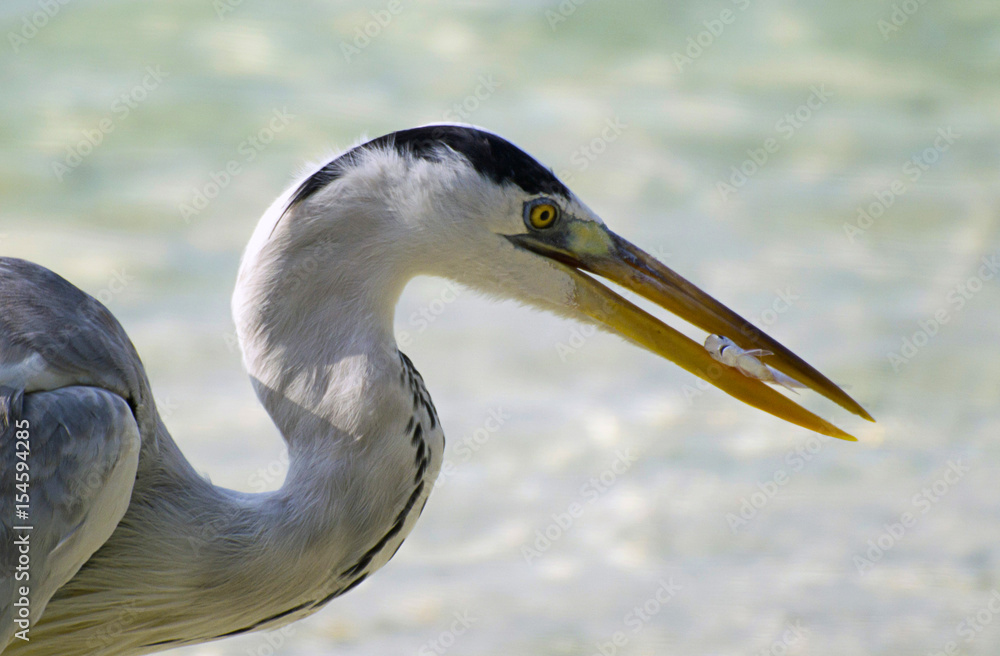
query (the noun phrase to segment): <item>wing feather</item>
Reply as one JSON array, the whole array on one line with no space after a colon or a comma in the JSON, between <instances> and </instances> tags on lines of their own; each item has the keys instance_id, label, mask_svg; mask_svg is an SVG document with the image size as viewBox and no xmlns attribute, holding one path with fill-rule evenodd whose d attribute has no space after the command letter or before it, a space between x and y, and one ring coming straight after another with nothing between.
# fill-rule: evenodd
<instances>
[{"instance_id":1,"label":"wing feather","mask_svg":"<svg viewBox=\"0 0 1000 656\"><path fill-rule=\"evenodd\" d=\"M26 394L7 388L0 388L0 571L0 651L24 625L15 623L21 611L15 603L27 596L30 625L39 620L48 601L112 534L128 507L135 478L140 448L139 430L128 404L118 395L96 387L76 386ZM27 481L15 479L19 448L14 441L28 444ZM29 500L26 516L17 517L16 494L27 493Z\"/></svg>"},{"instance_id":2,"label":"wing feather","mask_svg":"<svg viewBox=\"0 0 1000 656\"><path fill-rule=\"evenodd\" d=\"M48 601L107 540L128 508L140 455L155 448L157 416L141 361L122 327L101 303L44 267L21 259L4 257L0 259L0 652L15 635L22 610L16 603L27 596L31 626L40 619ZM27 517L18 518L18 494L29 495ZM19 480L26 462L28 481ZM18 431L27 431L27 440L18 440Z\"/></svg>"}]
</instances>

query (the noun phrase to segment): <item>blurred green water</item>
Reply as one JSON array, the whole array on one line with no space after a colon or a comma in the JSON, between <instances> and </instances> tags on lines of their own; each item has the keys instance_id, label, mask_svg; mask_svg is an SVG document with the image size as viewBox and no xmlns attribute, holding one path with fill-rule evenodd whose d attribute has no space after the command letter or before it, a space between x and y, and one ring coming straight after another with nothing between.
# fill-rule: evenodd
<instances>
[{"instance_id":1,"label":"blurred green water","mask_svg":"<svg viewBox=\"0 0 1000 656\"><path fill-rule=\"evenodd\" d=\"M810 397L803 401L860 434L860 445L811 442L810 436L714 393L685 396L690 377L609 336L574 342L574 326L507 305L489 305L467 293L444 305L441 281L416 280L401 302L396 321L442 412L455 466L396 559L368 583L279 638L278 654L435 653L459 612L477 618L448 653L590 654L619 630L629 638L621 653L755 654L779 641L789 622L805 627L787 653L924 654L956 641L967 654L996 654L1000 622L988 623L967 642L959 623L988 605L1000 565L997 501L1000 291L994 279L971 291L982 258L1000 252L1000 7L994 3L585 3L403 2L383 27L387 2L271 4L190 2L70 2L42 22L41 4L7 0L0 10L0 252L38 260L109 303L142 353L170 427L190 459L217 483L242 489L280 484L281 444L253 397L233 348L228 303L240 251L260 214L303 164L370 135L459 115L508 137L554 168L610 225L773 333L849 389L881 421L866 427ZM641 459L537 560L527 564L521 552L613 461L618 448L633 448ZM781 470L791 480L735 533L726 519ZM856 562L908 510L919 521L862 575ZM635 633L625 617L670 578L682 589ZM913 501L958 458L971 470L925 512ZM253 636L175 652L179 654L271 653L266 638ZM888 359L943 309L949 321L903 364ZM499 408L510 418L466 460L457 449ZM239 169L202 210L186 219L181 208L211 190L231 162ZM844 229L875 202L886 207L861 233ZM719 191L735 167L753 171L733 194ZM428 307L443 307L425 332L412 316ZM747 163L770 139L779 147L756 169ZM879 28L905 7L916 10L894 32ZM768 314L780 292L797 297L787 312ZM819 86L830 97L795 118ZM935 151L938 132L951 128L954 143ZM609 120L625 126L612 141L601 137ZM293 116L268 136L275 111ZM46 23L27 39L24 20ZM101 143L85 151L97 129Z\"/></svg>"}]
</instances>

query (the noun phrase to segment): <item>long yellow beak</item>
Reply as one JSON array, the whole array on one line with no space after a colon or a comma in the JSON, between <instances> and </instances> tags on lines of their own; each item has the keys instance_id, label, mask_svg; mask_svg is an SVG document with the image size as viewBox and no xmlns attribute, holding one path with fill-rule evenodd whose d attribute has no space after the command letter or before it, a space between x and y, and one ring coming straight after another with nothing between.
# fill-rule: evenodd
<instances>
[{"instance_id":1,"label":"long yellow beak","mask_svg":"<svg viewBox=\"0 0 1000 656\"><path fill-rule=\"evenodd\" d=\"M766 357L766 364L784 373L849 411L870 421L875 421L860 405L835 384L788 349L654 258L595 222L574 219L566 222L556 234L510 236L516 244L567 265L575 285L573 302L579 311L631 341L669 360L738 399L782 419L824 435L854 441L854 437L797 404L766 384L714 360L704 347L647 313L583 272L596 274L638 294L705 331L728 337L743 349L764 349L774 354Z\"/></svg>"}]
</instances>

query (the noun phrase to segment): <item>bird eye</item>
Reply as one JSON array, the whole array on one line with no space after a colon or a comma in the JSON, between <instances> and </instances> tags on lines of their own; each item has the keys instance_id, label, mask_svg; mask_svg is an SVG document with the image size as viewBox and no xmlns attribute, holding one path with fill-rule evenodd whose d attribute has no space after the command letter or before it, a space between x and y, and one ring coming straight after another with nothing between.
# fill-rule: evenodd
<instances>
[{"instance_id":1,"label":"bird eye","mask_svg":"<svg viewBox=\"0 0 1000 656\"><path fill-rule=\"evenodd\" d=\"M559 215L559 209L555 204L546 199L537 199L526 204L525 209L525 221L530 228L537 229L544 229L548 228L555 222Z\"/></svg>"}]
</instances>

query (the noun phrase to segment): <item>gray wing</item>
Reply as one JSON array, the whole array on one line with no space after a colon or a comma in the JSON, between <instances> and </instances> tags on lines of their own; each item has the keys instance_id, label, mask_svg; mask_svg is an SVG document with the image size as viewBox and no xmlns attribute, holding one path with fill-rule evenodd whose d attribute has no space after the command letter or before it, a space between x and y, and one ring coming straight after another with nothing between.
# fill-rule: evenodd
<instances>
[{"instance_id":1,"label":"gray wing","mask_svg":"<svg viewBox=\"0 0 1000 656\"><path fill-rule=\"evenodd\" d=\"M144 369L124 330L103 305L48 269L24 260L0 256L0 496L0 652L19 626L21 587L28 587L31 625L41 617L46 602L110 536L127 507L140 462L155 462L157 416ZM26 466L29 479L27 520L17 518L20 475ZM28 430L27 465L21 463L19 430ZM28 549L29 569L21 574L22 549ZM32 529L15 529L24 524Z\"/></svg>"},{"instance_id":2,"label":"gray wing","mask_svg":"<svg viewBox=\"0 0 1000 656\"><path fill-rule=\"evenodd\" d=\"M128 401L140 422L152 414L148 381L138 355L123 329L111 313L98 301L53 272L39 265L16 258L0 257L0 384L29 392L37 390L49 390L72 385L89 385L112 391Z\"/></svg>"},{"instance_id":3,"label":"gray wing","mask_svg":"<svg viewBox=\"0 0 1000 656\"><path fill-rule=\"evenodd\" d=\"M130 408L121 396L96 387L74 386L27 394L8 388L0 388L0 466L0 627L0 650L40 618L48 601L111 535L129 505L139 457L140 433Z\"/></svg>"}]
</instances>

